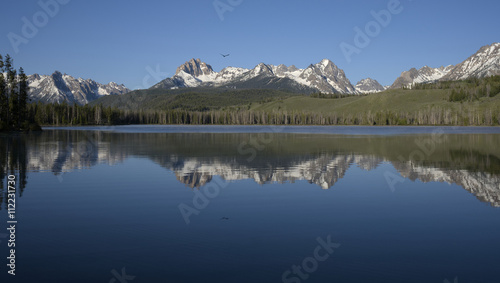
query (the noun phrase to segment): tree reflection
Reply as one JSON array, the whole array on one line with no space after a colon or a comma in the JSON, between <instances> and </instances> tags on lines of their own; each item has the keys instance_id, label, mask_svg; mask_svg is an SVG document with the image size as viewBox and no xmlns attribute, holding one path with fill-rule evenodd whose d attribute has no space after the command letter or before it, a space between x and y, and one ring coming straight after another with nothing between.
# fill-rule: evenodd
<instances>
[{"instance_id":1,"label":"tree reflection","mask_svg":"<svg viewBox=\"0 0 500 283\"><path fill-rule=\"evenodd\" d=\"M22 197L25 188L27 184L27 174L28 164L27 155L26 136L23 134L9 134L11 135L6 135L0 138L0 181L1 179L0 188L0 211L4 205L7 206L7 200L8 202L7 193L8 193L7 180L8 175L16 175L16 191L18 196Z\"/></svg>"}]
</instances>

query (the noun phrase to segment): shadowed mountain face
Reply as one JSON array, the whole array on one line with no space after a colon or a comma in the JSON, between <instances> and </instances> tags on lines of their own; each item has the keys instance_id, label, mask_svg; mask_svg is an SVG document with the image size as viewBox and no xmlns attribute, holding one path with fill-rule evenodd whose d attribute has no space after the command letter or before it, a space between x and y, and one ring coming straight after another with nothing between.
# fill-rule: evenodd
<instances>
[{"instance_id":1,"label":"shadowed mountain face","mask_svg":"<svg viewBox=\"0 0 500 283\"><path fill-rule=\"evenodd\" d=\"M57 175L102 164L114 165L132 157L146 158L174 173L178 181L191 188L199 188L210 183L216 175L227 181L235 181L249 179L263 185L271 183L291 183L304 180L323 189L334 189L337 182L343 178L354 166L366 171L377 170L387 170L383 174L387 181L387 189L393 189L395 179L401 188L412 181L431 182L442 182L459 185L483 202L500 208L500 148L500 135L488 134L385 136L347 136L291 134L209 134L193 133L189 134L169 133L120 133L93 131L78 131L48 130L42 133L0 138L1 152L16 151L0 155L2 165L12 164L12 159L19 163L16 168L21 171L49 171ZM395 169L400 174L395 174L385 167Z\"/></svg>"}]
</instances>

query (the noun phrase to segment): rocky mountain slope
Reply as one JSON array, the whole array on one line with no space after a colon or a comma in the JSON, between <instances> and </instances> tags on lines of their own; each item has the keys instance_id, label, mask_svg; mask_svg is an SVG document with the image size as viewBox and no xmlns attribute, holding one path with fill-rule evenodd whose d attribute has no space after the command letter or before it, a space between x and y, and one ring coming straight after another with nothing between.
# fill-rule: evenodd
<instances>
[{"instance_id":1,"label":"rocky mountain slope","mask_svg":"<svg viewBox=\"0 0 500 283\"><path fill-rule=\"evenodd\" d=\"M251 69L228 67L217 73L207 64L198 59L192 59L178 67L175 75L157 84L153 88L173 89L187 87L227 87L236 89L241 88L271 88L306 93L314 92L331 93L358 94L379 92L387 89L371 78L362 80L353 86L342 70L327 58L316 64L312 64L303 70L294 66L258 64L255 68ZM436 68L425 66L419 69L413 68L402 73L389 88L393 89L410 86L415 83L428 83L443 80L459 80L471 77L485 77L500 74L500 42L482 47L479 51L460 64Z\"/></svg>"},{"instance_id":2,"label":"rocky mountain slope","mask_svg":"<svg viewBox=\"0 0 500 283\"><path fill-rule=\"evenodd\" d=\"M441 79L449 73L454 66L450 65L451 66L436 68L432 68L428 66L425 66L418 70L415 68L413 68L408 71L403 72L399 78L397 78L390 88L392 89L396 88L400 88L404 86L410 86L414 83L428 83L437 81Z\"/></svg>"},{"instance_id":3,"label":"rocky mountain slope","mask_svg":"<svg viewBox=\"0 0 500 283\"><path fill-rule=\"evenodd\" d=\"M429 83L441 80L460 80L472 77L482 78L500 74L500 43L494 43L491 45L483 46L480 50L461 63L454 66L452 65L446 67L434 68L425 66L418 70L413 68L408 71L403 72L399 78L397 78L390 88L400 88L404 86L409 87L414 83Z\"/></svg>"},{"instance_id":4,"label":"rocky mountain slope","mask_svg":"<svg viewBox=\"0 0 500 283\"><path fill-rule=\"evenodd\" d=\"M455 66L447 75L442 78L444 80L460 80L465 79L471 77L476 77L480 78L487 77L495 75L500 75L500 43L495 43L491 45L484 46L477 52L463 62Z\"/></svg>"},{"instance_id":5,"label":"rocky mountain slope","mask_svg":"<svg viewBox=\"0 0 500 283\"><path fill-rule=\"evenodd\" d=\"M67 74L63 74L56 70L52 75L43 75L35 74L27 76L30 89L29 98L33 101L39 101L51 103L61 103L65 101L70 104L75 103L82 105L86 104L91 101L103 96L110 95L119 95L131 91L123 85L119 85L113 82L104 85L89 79L75 78Z\"/></svg>"},{"instance_id":6,"label":"rocky mountain slope","mask_svg":"<svg viewBox=\"0 0 500 283\"><path fill-rule=\"evenodd\" d=\"M368 78L360 81L355 85L355 89L360 93L366 94L369 93L380 92L385 90L386 88L383 86L377 81L370 78Z\"/></svg>"},{"instance_id":7,"label":"rocky mountain slope","mask_svg":"<svg viewBox=\"0 0 500 283\"><path fill-rule=\"evenodd\" d=\"M265 88L289 90L294 90L297 92L314 92L358 94L358 92L347 78L343 70L339 69L334 63L329 60L325 59L316 64L312 64L305 69L299 69L293 65L288 67L284 65L269 65L262 63L258 64L255 68L251 69L228 67L218 72L213 71L212 67L198 59L192 59L178 67L175 75L160 82L151 88L173 89L185 87L225 87L237 89L240 88Z\"/></svg>"},{"instance_id":8,"label":"rocky mountain slope","mask_svg":"<svg viewBox=\"0 0 500 283\"><path fill-rule=\"evenodd\" d=\"M174 76L164 79L150 89L172 89L198 87L238 89L269 89L308 94L316 92L329 93L360 94L380 92L386 89L375 80L369 78L362 80L353 86L342 69L338 68L332 61L325 59L304 69L300 69L294 66L259 64L252 69L233 67L227 67L218 72L214 71L210 65L198 59L191 59L178 67ZM124 86L112 82L104 85L89 79L75 78L57 71L49 76L35 74L29 76L30 98L34 101L40 101L54 103L68 102L82 105L104 96L124 94L131 91ZM495 75L500 75L500 42L483 47L459 65L435 68L425 66L419 69L413 68L402 73L389 88L394 89L405 86L410 88L413 83L428 83L443 80L459 80L471 77L485 77Z\"/></svg>"}]
</instances>

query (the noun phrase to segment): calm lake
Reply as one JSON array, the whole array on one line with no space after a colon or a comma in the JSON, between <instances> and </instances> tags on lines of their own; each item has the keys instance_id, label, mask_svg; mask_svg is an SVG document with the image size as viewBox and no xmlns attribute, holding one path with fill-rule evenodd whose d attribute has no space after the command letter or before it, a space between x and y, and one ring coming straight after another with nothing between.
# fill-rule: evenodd
<instances>
[{"instance_id":1,"label":"calm lake","mask_svg":"<svg viewBox=\"0 0 500 283\"><path fill-rule=\"evenodd\" d=\"M120 126L114 127L48 128L40 133L0 135L0 228L0 282L239 282L284 282L399 282L500 282L500 127L350 127L198 126ZM10 174L15 176L15 276L9 275L10 231L8 182Z\"/></svg>"}]
</instances>

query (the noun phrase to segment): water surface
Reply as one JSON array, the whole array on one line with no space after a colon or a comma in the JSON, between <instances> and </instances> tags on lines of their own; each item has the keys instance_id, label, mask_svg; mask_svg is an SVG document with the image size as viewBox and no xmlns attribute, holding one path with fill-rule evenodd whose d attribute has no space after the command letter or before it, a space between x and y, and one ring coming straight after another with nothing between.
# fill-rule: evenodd
<instances>
[{"instance_id":1,"label":"water surface","mask_svg":"<svg viewBox=\"0 0 500 283\"><path fill-rule=\"evenodd\" d=\"M36 134L1 135L0 140L0 163L2 167L1 228L6 226L6 176L12 169L18 180L16 241L18 258L15 279L6 275L7 244L0 233L0 269L2 282L119 282L117 275L124 273L135 278L127 282L440 282L457 278L459 282L499 282L497 270L500 259L500 136L498 128L461 128L349 127L236 127L127 126L119 127L51 128ZM319 239L336 243L334 250L323 262L314 257ZM293 266L300 266L300 272L294 272Z\"/></svg>"}]
</instances>

